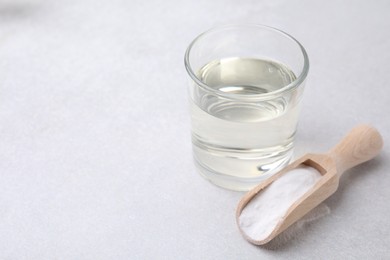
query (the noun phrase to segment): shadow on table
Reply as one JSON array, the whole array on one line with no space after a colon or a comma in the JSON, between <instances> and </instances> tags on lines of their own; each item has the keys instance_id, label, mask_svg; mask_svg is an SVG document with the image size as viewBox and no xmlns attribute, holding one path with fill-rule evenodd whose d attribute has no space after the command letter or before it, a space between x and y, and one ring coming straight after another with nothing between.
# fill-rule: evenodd
<instances>
[{"instance_id":1,"label":"shadow on table","mask_svg":"<svg viewBox=\"0 0 390 260\"><path fill-rule=\"evenodd\" d=\"M0 0L0 21L7 21L18 20L26 17L36 12L40 4L40 1L26 1L18 0L10 1L12 0L3 1L5 0Z\"/></svg>"}]
</instances>

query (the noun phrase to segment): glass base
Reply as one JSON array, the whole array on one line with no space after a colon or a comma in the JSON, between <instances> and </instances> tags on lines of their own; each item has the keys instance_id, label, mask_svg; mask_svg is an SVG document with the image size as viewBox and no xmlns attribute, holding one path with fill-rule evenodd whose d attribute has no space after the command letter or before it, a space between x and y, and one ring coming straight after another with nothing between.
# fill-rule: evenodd
<instances>
[{"instance_id":1,"label":"glass base","mask_svg":"<svg viewBox=\"0 0 390 260\"><path fill-rule=\"evenodd\" d=\"M292 155L292 150L291 150L281 158L277 160L272 162L272 165L259 165L263 170L260 172L259 170L259 175L254 177L239 177L217 172L205 166L194 157L194 161L197 169L201 176L208 180L215 185L227 189L237 191L247 191L253 188L261 182L276 173L287 165L291 159ZM264 171L264 167L268 169L267 171Z\"/></svg>"}]
</instances>

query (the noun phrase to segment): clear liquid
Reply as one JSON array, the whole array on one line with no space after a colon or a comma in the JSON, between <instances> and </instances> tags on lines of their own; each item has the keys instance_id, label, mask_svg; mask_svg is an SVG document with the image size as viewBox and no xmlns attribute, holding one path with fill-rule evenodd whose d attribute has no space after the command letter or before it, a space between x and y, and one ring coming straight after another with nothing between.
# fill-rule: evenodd
<instances>
[{"instance_id":1,"label":"clear liquid","mask_svg":"<svg viewBox=\"0 0 390 260\"><path fill-rule=\"evenodd\" d=\"M198 168L202 174L212 182L223 187L236 190L247 190L254 186L262 179L277 171L288 162L291 156L293 141L299 111L296 92L268 101L255 102L233 101L220 98L201 88L194 88L191 101L192 133L194 156ZM209 86L220 91L243 95L252 95L273 92L284 87L296 79L295 75L289 68L282 64L267 60L243 58L231 58L210 62L200 70L198 75L201 80Z\"/></svg>"}]
</instances>

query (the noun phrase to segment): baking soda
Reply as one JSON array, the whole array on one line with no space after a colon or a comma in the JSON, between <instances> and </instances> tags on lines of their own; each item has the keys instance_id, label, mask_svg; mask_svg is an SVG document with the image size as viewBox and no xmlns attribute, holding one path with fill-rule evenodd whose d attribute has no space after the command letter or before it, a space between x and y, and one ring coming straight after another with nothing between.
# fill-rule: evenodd
<instances>
[{"instance_id":1,"label":"baking soda","mask_svg":"<svg viewBox=\"0 0 390 260\"><path fill-rule=\"evenodd\" d=\"M242 230L246 235L254 240L260 241L265 239L270 235L277 225L287 213L288 209L308 191L312 188L321 177L321 174L315 169L311 167L303 165L284 174L255 196L244 208L239 218L239 224Z\"/></svg>"}]
</instances>

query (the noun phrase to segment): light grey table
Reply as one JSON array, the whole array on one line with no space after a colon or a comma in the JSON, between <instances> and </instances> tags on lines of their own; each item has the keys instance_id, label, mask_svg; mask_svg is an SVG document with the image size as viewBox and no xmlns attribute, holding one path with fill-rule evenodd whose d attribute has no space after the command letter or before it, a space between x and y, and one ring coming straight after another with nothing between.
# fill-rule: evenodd
<instances>
[{"instance_id":1,"label":"light grey table","mask_svg":"<svg viewBox=\"0 0 390 260\"><path fill-rule=\"evenodd\" d=\"M214 0L181 1L69 0L60 1L28 0L0 0L0 259L278 259L389 259L390 236L389 114L390 86L390 1L232 1ZM356 124L369 122L382 132L385 144L382 154L376 159L346 173L336 194L324 203L332 212L309 225L300 233L278 248L264 248L251 245L243 239L236 228L234 212L242 193L221 189L210 184L197 174L192 163L187 98L187 77L183 64L183 55L188 44L195 36L208 28L227 23L258 23L277 27L294 35L306 48L310 56L311 66L296 143L296 157L308 152L325 152Z\"/></svg>"}]
</instances>

